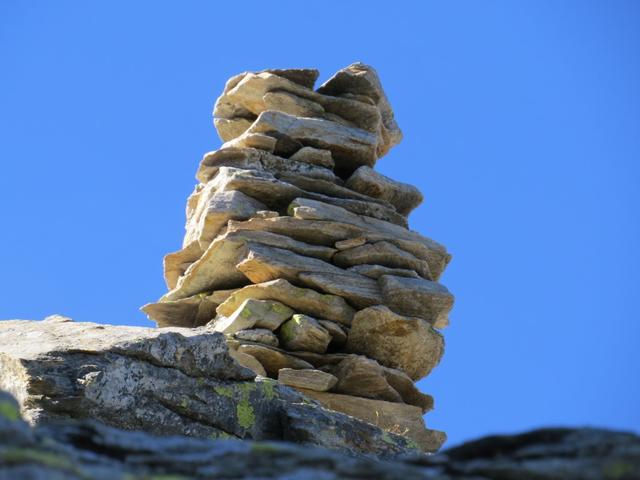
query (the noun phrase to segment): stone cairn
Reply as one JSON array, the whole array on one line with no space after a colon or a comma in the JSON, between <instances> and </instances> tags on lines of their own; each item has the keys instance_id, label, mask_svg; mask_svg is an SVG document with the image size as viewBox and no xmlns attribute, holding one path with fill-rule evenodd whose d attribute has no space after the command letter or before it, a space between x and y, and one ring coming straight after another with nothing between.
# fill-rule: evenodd
<instances>
[{"instance_id":1,"label":"stone cairn","mask_svg":"<svg viewBox=\"0 0 640 480\"><path fill-rule=\"evenodd\" d=\"M205 154L196 176L199 182L187 202L186 233L182 249L164 257L164 275L170 291L158 301L141 308L160 327L202 327L225 333L232 356L243 366L297 389L327 408L340 411L416 440L424 450L435 451L445 439L444 432L425 429L421 414L433 408L433 398L418 391L413 383L427 375L441 360L445 344L438 330L446 326L454 297L438 281L450 258L445 247L408 228L407 215L424 200L417 188L391 179L373 170L376 162L403 138L375 69L357 62L339 71L316 90L317 69L266 70L232 76L214 107L215 127L224 143L219 150Z\"/></svg>"}]
</instances>

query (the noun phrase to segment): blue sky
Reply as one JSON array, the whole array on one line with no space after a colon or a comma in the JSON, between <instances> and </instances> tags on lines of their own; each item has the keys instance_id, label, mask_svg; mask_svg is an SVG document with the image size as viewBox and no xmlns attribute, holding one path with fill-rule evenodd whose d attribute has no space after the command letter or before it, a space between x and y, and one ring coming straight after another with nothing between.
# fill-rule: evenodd
<instances>
[{"instance_id":1,"label":"blue sky","mask_svg":"<svg viewBox=\"0 0 640 480\"><path fill-rule=\"evenodd\" d=\"M377 164L382 173L419 186L427 200L411 217L411 227L447 245L455 257L442 280L456 295L443 363L419 386L436 397L436 410L427 416L429 426L448 431L451 444L482 434L515 431L545 425L591 425L640 430L639 226L640 96L640 3L631 1L429 2L322 2L303 8L303 2L120 1L94 2L4 1L0 3L0 217L4 226L0 242L0 318L41 318L56 311L83 321L151 326L137 307L164 294L162 255L178 248L183 234L184 208L201 154L220 145L211 121L211 109L227 78L241 71L280 67L318 67L323 79L356 60L377 67L406 139Z\"/></svg>"}]
</instances>

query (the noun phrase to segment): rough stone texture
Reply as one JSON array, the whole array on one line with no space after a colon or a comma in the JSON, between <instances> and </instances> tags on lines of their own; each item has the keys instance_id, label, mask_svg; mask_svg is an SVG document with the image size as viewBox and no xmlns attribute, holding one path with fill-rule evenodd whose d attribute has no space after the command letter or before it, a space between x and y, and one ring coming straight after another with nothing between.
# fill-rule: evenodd
<instances>
[{"instance_id":1,"label":"rough stone texture","mask_svg":"<svg viewBox=\"0 0 640 480\"><path fill-rule=\"evenodd\" d=\"M272 331L267 329L258 328L256 329L251 329L241 330L234 333L234 337L239 340L241 340L263 344L268 346L277 347L279 346L279 342L278 338Z\"/></svg>"},{"instance_id":2,"label":"rough stone texture","mask_svg":"<svg viewBox=\"0 0 640 480\"><path fill-rule=\"evenodd\" d=\"M38 425L57 419L91 418L125 430L142 430L157 435L185 435L204 438L230 437L260 439L284 439L335 448L354 453L397 454L414 449L402 436L395 435L387 446L380 438L389 434L371 425L319 407L296 392L269 379L258 377L250 370L240 365L230 354L222 335L205 329L153 329L80 323L58 316L45 321L0 321L0 387L16 396L25 417L30 423ZM311 366L296 358L298 366ZM238 351L245 354L252 352L243 350L244 344Z\"/></svg>"},{"instance_id":3,"label":"rough stone texture","mask_svg":"<svg viewBox=\"0 0 640 480\"><path fill-rule=\"evenodd\" d=\"M417 188L408 184L396 181L375 171L368 166L362 166L356 170L346 182L346 186L351 189L360 193L379 199L384 200L395 206L398 212L406 216L423 201L423 196Z\"/></svg>"},{"instance_id":4,"label":"rough stone texture","mask_svg":"<svg viewBox=\"0 0 640 480\"><path fill-rule=\"evenodd\" d=\"M339 394L316 391L304 390L304 386L291 385L295 387L301 387L301 391L307 396L318 401L327 408L344 413L353 417L363 419L388 431L393 431L414 440L424 452L436 452L446 440L446 436L443 432L426 429L420 408L414 406L378 400L374 400Z\"/></svg>"},{"instance_id":5,"label":"rough stone texture","mask_svg":"<svg viewBox=\"0 0 640 480\"><path fill-rule=\"evenodd\" d=\"M454 298L446 287L438 283L422 279L385 275L378 278L385 304L394 311L403 315L423 318L437 328L442 328L448 325L448 314L453 305Z\"/></svg>"},{"instance_id":6,"label":"rough stone texture","mask_svg":"<svg viewBox=\"0 0 640 480\"><path fill-rule=\"evenodd\" d=\"M309 369L305 370L297 370L285 368L278 371L278 382L288 386L320 392L326 392L335 386L338 380L336 377L328 373L318 370Z\"/></svg>"},{"instance_id":7,"label":"rough stone texture","mask_svg":"<svg viewBox=\"0 0 640 480\"><path fill-rule=\"evenodd\" d=\"M331 340L331 336L327 330L315 319L306 315L300 314L296 314L282 325L280 329L280 339L282 344L287 350L294 351L305 351L319 353L325 353Z\"/></svg>"},{"instance_id":8,"label":"rough stone texture","mask_svg":"<svg viewBox=\"0 0 640 480\"><path fill-rule=\"evenodd\" d=\"M423 319L411 317L406 317L396 314L386 307L379 305L359 311L354 318L349 333L346 347L348 351L364 355L377 361L383 365L404 371L415 381L426 376L439 362L444 352L444 338Z\"/></svg>"},{"instance_id":9,"label":"rough stone texture","mask_svg":"<svg viewBox=\"0 0 640 480\"><path fill-rule=\"evenodd\" d=\"M294 314L293 310L279 302L271 301L258 300L254 298L246 298L228 317L222 316L217 317L212 323L213 330L225 333L234 333L240 330L254 328L252 327L265 328L271 330L275 330L284 322Z\"/></svg>"},{"instance_id":10,"label":"rough stone texture","mask_svg":"<svg viewBox=\"0 0 640 480\"><path fill-rule=\"evenodd\" d=\"M230 315L246 298L277 300L299 312L318 317L322 317L349 326L355 313L354 309L347 304L345 300L337 296L319 293L313 290L297 287L282 278L271 281L247 286L237 291L218 307L217 313L221 315Z\"/></svg>"},{"instance_id":11,"label":"rough stone texture","mask_svg":"<svg viewBox=\"0 0 640 480\"><path fill-rule=\"evenodd\" d=\"M640 477L640 437L631 433L592 429L543 429L517 435L487 437L466 443L434 456L404 456L384 461L360 456L354 456L311 446L280 442L199 439L179 436L154 436L143 432L119 430L91 420L57 422L31 428L20 419L19 406L9 395L0 391L0 480L33 479L53 480L182 479L316 479L329 480L375 478L382 480L525 480L634 480ZM394 435L390 434L383 439L369 438L370 443L377 441L384 446Z\"/></svg>"}]
</instances>

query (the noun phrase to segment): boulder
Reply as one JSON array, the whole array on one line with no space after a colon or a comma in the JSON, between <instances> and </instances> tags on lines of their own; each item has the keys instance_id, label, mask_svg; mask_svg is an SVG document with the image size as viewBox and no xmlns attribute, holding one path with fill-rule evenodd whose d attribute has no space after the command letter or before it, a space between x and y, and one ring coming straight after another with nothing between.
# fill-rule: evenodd
<instances>
[{"instance_id":1,"label":"boulder","mask_svg":"<svg viewBox=\"0 0 640 480\"><path fill-rule=\"evenodd\" d=\"M382 365L401 370L415 381L428 375L439 362L444 352L444 341L442 336L426 321L420 318L402 316L395 313L385 306L379 305L359 311L355 316L349 332L346 349L351 352L364 355L377 361Z\"/></svg>"}]
</instances>

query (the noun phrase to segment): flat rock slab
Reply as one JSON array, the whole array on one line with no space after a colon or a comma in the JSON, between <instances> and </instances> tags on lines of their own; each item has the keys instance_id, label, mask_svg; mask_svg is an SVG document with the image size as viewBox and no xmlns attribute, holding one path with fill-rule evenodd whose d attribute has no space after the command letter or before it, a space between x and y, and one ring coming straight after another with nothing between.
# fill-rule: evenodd
<instances>
[{"instance_id":1,"label":"flat rock slab","mask_svg":"<svg viewBox=\"0 0 640 480\"><path fill-rule=\"evenodd\" d=\"M327 391L334 387L338 380L336 377L328 373L318 370L314 370L310 369L306 370L297 370L284 368L278 372L278 382L292 387L301 388L321 392Z\"/></svg>"},{"instance_id":2,"label":"flat rock slab","mask_svg":"<svg viewBox=\"0 0 640 480\"><path fill-rule=\"evenodd\" d=\"M356 311L341 297L328 294L321 294L314 290L295 286L283 279L278 279L271 281L247 286L235 292L217 308L217 313L221 315L230 315L239 307L242 302L248 298L276 300L292 308L297 312L307 314L314 317L332 320L344 325L349 325Z\"/></svg>"},{"instance_id":3,"label":"flat rock slab","mask_svg":"<svg viewBox=\"0 0 640 480\"><path fill-rule=\"evenodd\" d=\"M406 183L399 182L377 172L371 168L366 166L362 166L353 173L346 182L346 186L351 189L358 192L387 202L393 205L400 214L407 215L414 209L422 203L423 197L419 190L414 186Z\"/></svg>"},{"instance_id":4,"label":"flat rock slab","mask_svg":"<svg viewBox=\"0 0 640 480\"><path fill-rule=\"evenodd\" d=\"M227 334L234 333L246 329L250 329L254 327L267 328L271 330L275 330L295 313L293 310L279 302L259 300L254 298L247 298L228 316L219 316L213 321L211 326L212 330Z\"/></svg>"},{"instance_id":5,"label":"flat rock slab","mask_svg":"<svg viewBox=\"0 0 640 480\"><path fill-rule=\"evenodd\" d=\"M402 370L415 381L428 375L439 362L444 352L444 338L427 321L414 317L406 317L395 313L385 306L379 305L359 311L354 317L348 337L346 349L351 352L364 355L377 361L382 365Z\"/></svg>"}]
</instances>

